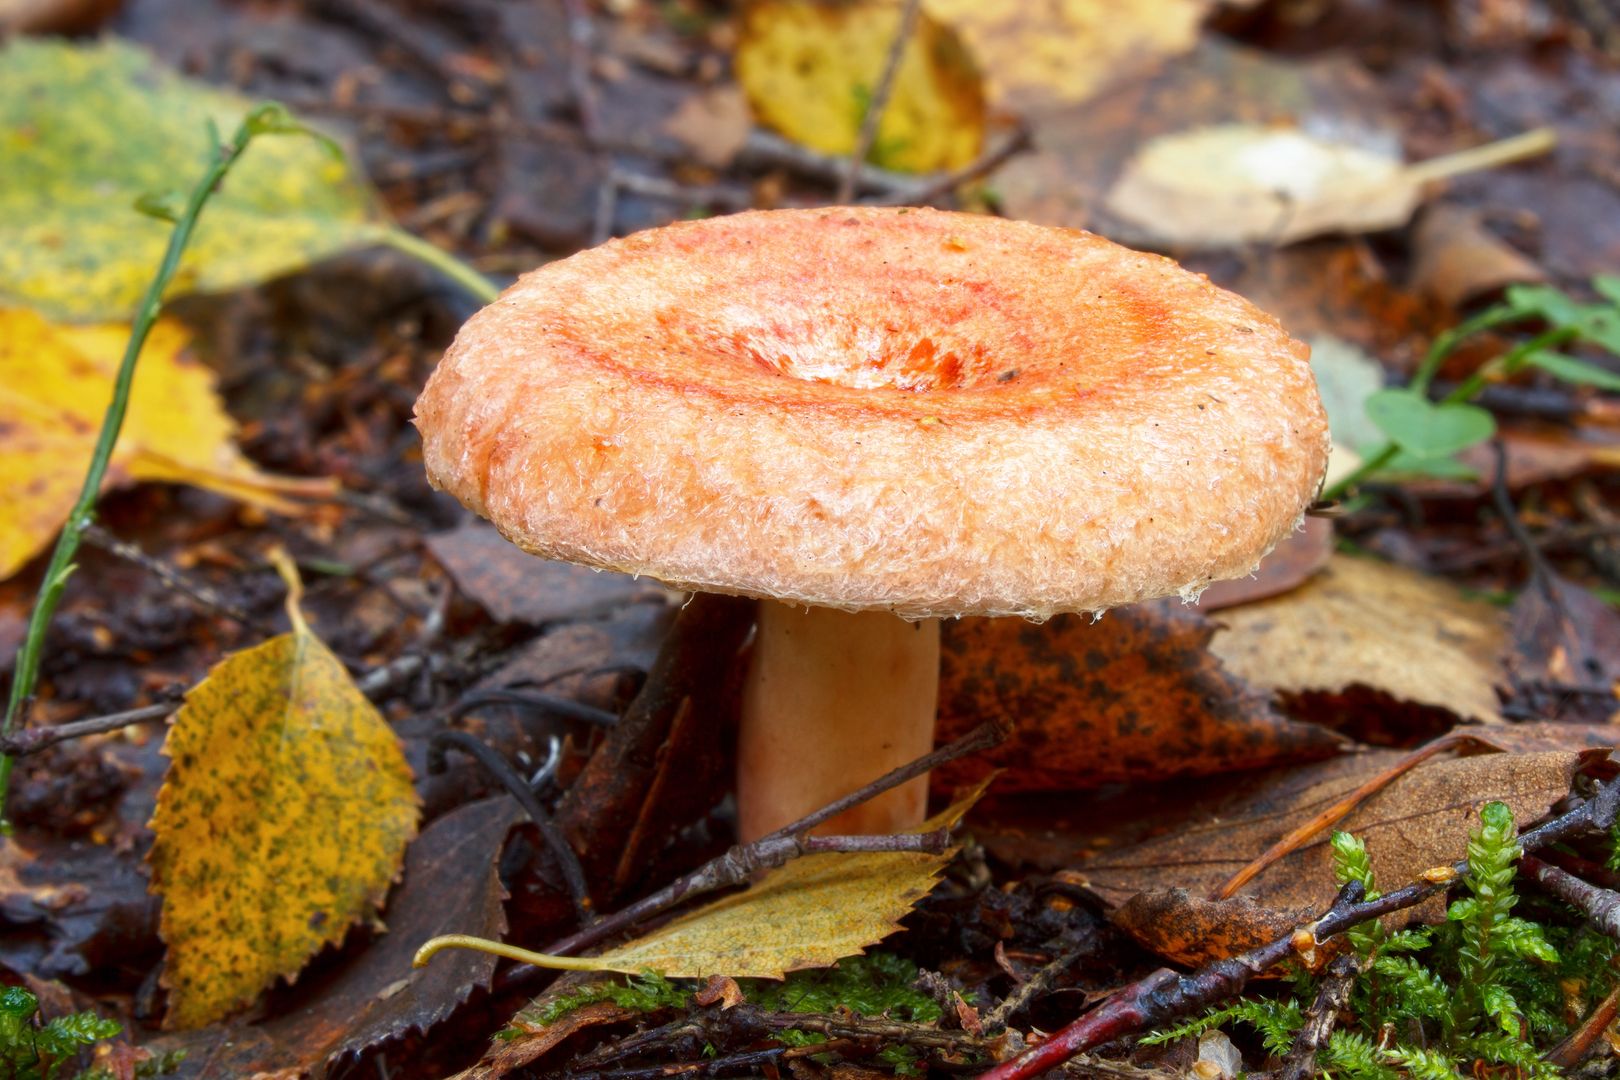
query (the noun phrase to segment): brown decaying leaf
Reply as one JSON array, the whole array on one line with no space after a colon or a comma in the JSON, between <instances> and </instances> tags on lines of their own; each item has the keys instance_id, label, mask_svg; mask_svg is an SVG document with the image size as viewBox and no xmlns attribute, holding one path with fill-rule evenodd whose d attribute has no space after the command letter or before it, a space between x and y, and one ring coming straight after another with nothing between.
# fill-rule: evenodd
<instances>
[{"instance_id":1,"label":"brown decaying leaf","mask_svg":"<svg viewBox=\"0 0 1620 1080\"><path fill-rule=\"evenodd\" d=\"M1398 751L1373 752L1264 775L1217 799L1184 807L1184 822L1163 835L1098 857L1080 868L1093 890L1107 902L1121 906L1114 919L1142 944L1178 962L1196 965L1259 943L1327 906L1336 891L1330 852L1325 835L1276 863L1250 885L1244 896L1213 904L1201 899L1294 826L1403 757ZM1367 800L1336 826L1365 840L1379 883L1392 888L1406 883L1426 869L1460 859L1480 807L1493 799L1508 803L1520 824L1534 822L1565 794L1583 754L1577 748L1520 753L1494 753L1428 761ZM1570 747L1588 746L1590 731L1571 730ZM1420 917L1433 918L1439 909L1432 905L1417 910ZM1197 934L1183 933L1187 926L1198 926Z\"/></svg>"},{"instance_id":2,"label":"brown decaying leaf","mask_svg":"<svg viewBox=\"0 0 1620 1080\"><path fill-rule=\"evenodd\" d=\"M220 1025L197 1031L165 1035L151 1045L159 1052L186 1050L188 1080L223 1080L280 1070L298 1074L321 1070L348 1055L414 1031L424 1031L449 1016L476 988L487 987L497 961L486 954L459 950L424 969L411 968L411 955L424 939L443 933L467 933L499 939L507 930L498 864L509 831L525 817L513 799L504 795L466 805L434 821L408 848L402 882L388 904L389 932L344 963L336 977L321 981L314 991L297 995L297 1008L260 1025Z\"/></svg>"},{"instance_id":3,"label":"brown decaying leaf","mask_svg":"<svg viewBox=\"0 0 1620 1080\"><path fill-rule=\"evenodd\" d=\"M1477 211L1443 203L1426 208L1412 233L1413 261L1411 281L1414 288L1453 309L1511 284L1547 281L1547 275L1539 266L1485 228Z\"/></svg>"},{"instance_id":4,"label":"brown decaying leaf","mask_svg":"<svg viewBox=\"0 0 1620 1080\"><path fill-rule=\"evenodd\" d=\"M938 739L950 740L990 718L1011 721L1014 735L996 749L938 769L934 783L945 789L1001 766L1007 769L997 790L1071 789L1118 781L1203 775L1330 755L1342 749L1342 739L1327 730L1279 716L1264 696L1225 669L1206 647L1217 627L1195 610L1172 600L1115 610L1094 623L1088 616L1062 615L1042 625L1014 619L965 619L943 625Z\"/></svg>"},{"instance_id":5,"label":"brown decaying leaf","mask_svg":"<svg viewBox=\"0 0 1620 1080\"><path fill-rule=\"evenodd\" d=\"M703 90L684 100L664 124L664 131L680 140L700 163L716 169L726 168L747 140L754 124L745 93L736 84L726 84Z\"/></svg>"},{"instance_id":6,"label":"brown decaying leaf","mask_svg":"<svg viewBox=\"0 0 1620 1080\"><path fill-rule=\"evenodd\" d=\"M1213 582L1199 597L1198 608L1202 611L1211 612L1280 595L1302 584L1329 562L1334 550L1334 529L1331 521L1321 517L1307 517L1299 530L1289 535L1262 560L1257 571L1248 577Z\"/></svg>"},{"instance_id":7,"label":"brown decaying leaf","mask_svg":"<svg viewBox=\"0 0 1620 1080\"><path fill-rule=\"evenodd\" d=\"M1396 699L1443 709L1465 719L1488 721L1500 719L1494 688L1504 682L1502 663L1507 643L1502 614L1487 604L1464 597L1454 586L1392 565L1338 555L1315 578L1288 594L1221 613L1226 627L1216 635L1210 648L1231 671L1256 685L1286 693L1337 692L1363 685Z\"/></svg>"},{"instance_id":8,"label":"brown decaying leaf","mask_svg":"<svg viewBox=\"0 0 1620 1080\"><path fill-rule=\"evenodd\" d=\"M657 582L536 557L526 553L503 538L495 528L481 521L469 521L456 529L427 537L427 547L463 593L478 603L497 621L536 625L606 613L627 603L673 599L675 595Z\"/></svg>"},{"instance_id":9,"label":"brown decaying leaf","mask_svg":"<svg viewBox=\"0 0 1620 1080\"><path fill-rule=\"evenodd\" d=\"M1550 571L1532 580L1519 595L1512 608L1512 634L1516 647L1511 665L1514 683L1520 695L1535 701L1557 702L1560 718L1620 723L1620 621L1620 612L1586 589Z\"/></svg>"},{"instance_id":10,"label":"brown decaying leaf","mask_svg":"<svg viewBox=\"0 0 1620 1080\"><path fill-rule=\"evenodd\" d=\"M513 1017L510 1026L523 1034L516 1038L495 1040L479 1062L456 1076L451 1080L493 1080L534 1063L577 1032L590 1028L621 1023L643 1014L605 1001L573 1009L548 1024L540 1019L546 1007L554 1000L577 992L584 986L619 976L571 972L563 975Z\"/></svg>"}]
</instances>

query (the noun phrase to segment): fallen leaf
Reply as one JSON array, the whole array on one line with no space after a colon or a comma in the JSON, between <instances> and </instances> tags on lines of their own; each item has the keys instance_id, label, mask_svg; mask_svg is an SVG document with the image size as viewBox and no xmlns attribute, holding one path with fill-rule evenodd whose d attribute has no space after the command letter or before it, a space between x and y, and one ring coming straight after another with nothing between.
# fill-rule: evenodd
<instances>
[{"instance_id":1,"label":"fallen leaf","mask_svg":"<svg viewBox=\"0 0 1620 1080\"><path fill-rule=\"evenodd\" d=\"M1299 530L1290 534L1263 558L1257 570L1248 577L1213 582L1199 597L1198 608L1206 612L1212 612L1282 594L1302 584L1328 563L1334 551L1334 529L1331 521L1322 517L1306 517ZM1330 456L1329 476L1335 470Z\"/></svg>"},{"instance_id":2,"label":"fallen leaf","mask_svg":"<svg viewBox=\"0 0 1620 1080\"><path fill-rule=\"evenodd\" d=\"M712 168L726 169L746 141L752 129L752 116L746 96L738 85L726 84L704 90L685 99L664 125L665 132L679 139L699 162Z\"/></svg>"},{"instance_id":3,"label":"fallen leaf","mask_svg":"<svg viewBox=\"0 0 1620 1080\"><path fill-rule=\"evenodd\" d=\"M1465 719L1488 721L1501 719L1495 687L1506 682L1502 664L1507 642L1503 616L1489 605L1466 597L1452 585L1390 564L1336 555L1322 572L1299 588L1271 600L1223 611L1220 619L1227 627L1217 633L1210 647L1231 672L1253 684L1287 694L1337 694L1359 685L1396 699L1444 710Z\"/></svg>"},{"instance_id":4,"label":"fallen leaf","mask_svg":"<svg viewBox=\"0 0 1620 1080\"><path fill-rule=\"evenodd\" d=\"M603 969L634 974L650 969L668 977L706 978L710 975L780 979L790 971L827 966L844 957L858 955L899 928L899 920L927 893L954 854L954 848L938 855L921 852L835 853L802 856L771 870L747 889L680 917L646 936L590 958ZM986 778L975 791L913 830L924 833L952 826L971 808L989 782Z\"/></svg>"},{"instance_id":5,"label":"fallen leaf","mask_svg":"<svg viewBox=\"0 0 1620 1080\"><path fill-rule=\"evenodd\" d=\"M1137 151L1105 198L1106 209L1163 245L1200 249L1230 247L1256 242L1280 245L1322 233L1371 231L1404 225L1421 198L1421 187L1409 179L1402 161L1388 153L1351 143L1322 140L1300 131L1234 124L1195 129L1156 138Z\"/></svg>"},{"instance_id":6,"label":"fallen leaf","mask_svg":"<svg viewBox=\"0 0 1620 1080\"><path fill-rule=\"evenodd\" d=\"M1525 586L1511 609L1512 637L1516 646L1510 665L1517 696L1530 707L1550 708L1560 720L1620 721L1620 612L1588 590L1548 570Z\"/></svg>"},{"instance_id":7,"label":"fallen leaf","mask_svg":"<svg viewBox=\"0 0 1620 1080\"><path fill-rule=\"evenodd\" d=\"M1383 750L1262 775L1209 801L1183 805L1183 822L1161 836L1103 855L1079 867L1092 889L1109 904L1120 906L1113 919L1145 946L1180 963L1198 965L1269 940L1327 908L1337 889L1326 835L1277 861L1231 901L1202 900L1288 831L1405 755ZM1430 759L1369 798L1336 826L1365 840L1379 884L1391 889L1407 883L1432 866L1450 864L1462 856L1480 807L1492 800L1507 802L1522 826L1536 820L1565 795L1583 754L1576 749L1521 753L1483 753L1465 757ZM1415 911L1419 918L1436 919L1445 908L1433 902ZM1589 745L1589 731L1570 731L1569 747Z\"/></svg>"},{"instance_id":8,"label":"fallen leaf","mask_svg":"<svg viewBox=\"0 0 1620 1080\"><path fill-rule=\"evenodd\" d=\"M398 739L337 659L307 626L298 608L301 589L289 559L282 554L278 566L288 584L292 631L225 659L186 695L164 745L171 764L153 816L152 888L164 897L159 931L168 948L162 984L171 992L165 1024L173 1029L202 1026L248 1004L278 977L293 977L320 947L341 941L351 924L380 907L417 825L418 802Z\"/></svg>"},{"instance_id":9,"label":"fallen leaf","mask_svg":"<svg viewBox=\"0 0 1620 1080\"><path fill-rule=\"evenodd\" d=\"M19 38L0 48L0 303L25 303L66 319L91 320L129 317L143 294L168 241L171 226L132 209L139 196L163 194L200 172L209 155L207 122L228 136L252 103L164 70L142 49L112 39L91 45ZM295 270L345 249L380 242L390 234L363 179L310 138L258 139L209 202L168 295L234 289Z\"/></svg>"},{"instance_id":10,"label":"fallen leaf","mask_svg":"<svg viewBox=\"0 0 1620 1080\"><path fill-rule=\"evenodd\" d=\"M577 1032L590 1028L618 1024L645 1015L639 1011L607 1001L600 1001L570 1009L549 1022L543 1019L547 1009L556 1000L577 993L585 986L616 976L569 972L556 980L512 1018L510 1029L517 1033L515 1037L495 1039L480 1061L450 1080L494 1080L535 1062Z\"/></svg>"},{"instance_id":11,"label":"fallen leaf","mask_svg":"<svg viewBox=\"0 0 1620 1080\"><path fill-rule=\"evenodd\" d=\"M80 492L130 330L123 326L63 327L27 310L0 308L0 578L7 578L47 545L67 516ZM136 370L128 412L108 470L107 488L143 481L187 483L273 510L294 511L288 496L328 497L337 490L331 481L280 477L258 471L234 446L235 427L217 395L212 374L188 353L189 338L177 322L162 319L154 326Z\"/></svg>"},{"instance_id":12,"label":"fallen leaf","mask_svg":"<svg viewBox=\"0 0 1620 1080\"><path fill-rule=\"evenodd\" d=\"M402 883L388 899L389 932L345 964L334 977L322 980L318 988L298 996L297 1008L264 1023L248 1026L233 1024L167 1034L150 1045L158 1054L184 1049L190 1066L208 1063L203 1075L239 1077L280 1069L317 1072L369 1047L419 1030L424 1032L450 1015L475 989L487 987L497 962L493 956L460 950L428 968L411 969L412 951L426 938L443 933L466 933L499 938L506 930L499 862L510 828L526 819L521 807L507 795L464 805L430 824L407 848Z\"/></svg>"},{"instance_id":13,"label":"fallen leaf","mask_svg":"<svg viewBox=\"0 0 1620 1080\"><path fill-rule=\"evenodd\" d=\"M1453 309L1514 284L1546 282L1547 274L1532 261L1485 228L1479 212L1445 204L1428 207L1420 217L1412 236L1413 262L1410 280L1416 289Z\"/></svg>"},{"instance_id":14,"label":"fallen leaf","mask_svg":"<svg viewBox=\"0 0 1620 1080\"><path fill-rule=\"evenodd\" d=\"M0 35L15 33L50 33L87 32L117 11L120 4L119 0L0 0Z\"/></svg>"},{"instance_id":15,"label":"fallen leaf","mask_svg":"<svg viewBox=\"0 0 1620 1080\"><path fill-rule=\"evenodd\" d=\"M1122 242L1140 246L1154 243L1154 234L1106 212L1104 197L1131 159L1148 140L1209 126L1234 124L1332 131L1361 145L1397 147L1399 131L1382 89L1363 67L1342 55L1300 61L1236 46L1207 34L1192 52L1147 77L1126 81L1081 104L1045 110L1035 119L1035 150L1012 159L995 174L994 187L1008 216L1053 225L1092 228Z\"/></svg>"},{"instance_id":16,"label":"fallen leaf","mask_svg":"<svg viewBox=\"0 0 1620 1080\"><path fill-rule=\"evenodd\" d=\"M1218 626L1195 610L1172 600L1117 609L1096 621L1085 615L1061 615L1041 625L1015 619L967 618L942 624L938 740L948 742L987 720L999 719L1012 726L1012 736L998 747L937 769L934 783L944 789L982 776L991 768L1006 768L998 791L1067 790L1113 782L1204 775L1335 754L1344 747L1340 737L1318 726L1292 721L1274 712L1268 698L1225 669L1207 647Z\"/></svg>"},{"instance_id":17,"label":"fallen leaf","mask_svg":"<svg viewBox=\"0 0 1620 1080\"><path fill-rule=\"evenodd\" d=\"M1202 20L1213 5L1209 0L1148 0L1124 5L1103 0L1058 0L1041 3L981 0L925 0L924 9L961 36L986 76L992 98L1000 105L1022 110L1084 102L1119 79L1149 74L1167 59L1191 50L1197 41Z\"/></svg>"},{"instance_id":18,"label":"fallen leaf","mask_svg":"<svg viewBox=\"0 0 1620 1080\"><path fill-rule=\"evenodd\" d=\"M1252 243L1281 245L1327 233L1376 231L1404 226L1420 203L1430 180L1497 165L1549 149L1553 141L1544 133L1533 133L1486 147L1409 166L1398 157L1398 147L1384 140L1373 146L1311 134L1303 130L1244 124L1224 124L1193 129L1155 138L1136 152L1104 199L1108 211L1160 244L1183 249L1227 248Z\"/></svg>"},{"instance_id":19,"label":"fallen leaf","mask_svg":"<svg viewBox=\"0 0 1620 1080\"><path fill-rule=\"evenodd\" d=\"M482 521L470 521L453 530L427 537L427 548L450 575L457 587L498 621L537 625L602 615L629 604L646 601L665 602L678 596L656 581L540 558L526 553L502 537L495 528Z\"/></svg>"},{"instance_id":20,"label":"fallen leaf","mask_svg":"<svg viewBox=\"0 0 1620 1080\"><path fill-rule=\"evenodd\" d=\"M849 155L855 148L860 127L900 22L902 4L896 0L755 0L745 8L733 65L758 119L789 138L826 154ZM906 45L869 159L886 168L916 172L959 167L976 158L984 138L984 106L980 75L953 32L923 11Z\"/></svg>"}]
</instances>

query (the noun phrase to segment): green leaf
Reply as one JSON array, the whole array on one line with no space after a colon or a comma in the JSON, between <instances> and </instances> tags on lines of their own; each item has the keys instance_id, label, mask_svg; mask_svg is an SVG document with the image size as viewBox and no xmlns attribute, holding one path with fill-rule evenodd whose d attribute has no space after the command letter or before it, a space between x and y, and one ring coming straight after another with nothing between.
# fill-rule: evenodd
<instances>
[{"instance_id":1,"label":"green leaf","mask_svg":"<svg viewBox=\"0 0 1620 1080\"><path fill-rule=\"evenodd\" d=\"M1528 363L1564 381L1580 385L1588 385L1606 390L1620 392L1620 375L1598 366L1563 354L1547 351L1540 351L1527 356Z\"/></svg>"},{"instance_id":2,"label":"green leaf","mask_svg":"<svg viewBox=\"0 0 1620 1080\"><path fill-rule=\"evenodd\" d=\"M1367 415L1391 441L1417 458L1425 459L1445 457L1489 439L1495 431L1494 417L1487 411L1477 406L1460 403L1436 404L1406 389L1386 389L1372 395L1366 402Z\"/></svg>"},{"instance_id":3,"label":"green leaf","mask_svg":"<svg viewBox=\"0 0 1620 1080\"><path fill-rule=\"evenodd\" d=\"M1505 290L1505 297L1509 305L1523 317L1538 316L1554 327L1565 327L1579 324L1584 318L1587 308L1557 288L1547 285L1512 285Z\"/></svg>"},{"instance_id":4,"label":"green leaf","mask_svg":"<svg viewBox=\"0 0 1620 1080\"><path fill-rule=\"evenodd\" d=\"M1620 275L1599 274L1592 281L1592 286L1597 293L1615 305L1620 306Z\"/></svg>"},{"instance_id":5,"label":"green leaf","mask_svg":"<svg viewBox=\"0 0 1620 1080\"><path fill-rule=\"evenodd\" d=\"M169 224L129 209L137 199L200 173L219 148L207 129L231 131L249 113L266 131L307 130L280 107L254 109L249 102L167 71L142 49L114 41L85 45L21 37L0 48L0 304L28 304L59 318L88 321L124 318L133 312L168 241ZM364 179L309 139L265 139L243 157L205 211L169 294L229 290L290 272L344 250L382 241L392 233Z\"/></svg>"}]
</instances>

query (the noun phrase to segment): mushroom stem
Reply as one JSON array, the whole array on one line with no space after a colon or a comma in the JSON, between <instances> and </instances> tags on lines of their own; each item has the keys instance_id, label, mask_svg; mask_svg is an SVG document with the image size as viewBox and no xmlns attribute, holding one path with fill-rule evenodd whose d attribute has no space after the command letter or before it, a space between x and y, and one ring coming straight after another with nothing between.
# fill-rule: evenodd
<instances>
[{"instance_id":1,"label":"mushroom stem","mask_svg":"<svg viewBox=\"0 0 1620 1080\"><path fill-rule=\"evenodd\" d=\"M939 629L937 619L909 622L884 612L849 613L826 608L804 608L767 600L760 603L756 637L743 697L739 736L737 793L740 841L748 843L800 818L932 749L939 673ZM886 833L918 825L925 817L927 778L919 777L836 816L813 831L824 834Z\"/></svg>"}]
</instances>

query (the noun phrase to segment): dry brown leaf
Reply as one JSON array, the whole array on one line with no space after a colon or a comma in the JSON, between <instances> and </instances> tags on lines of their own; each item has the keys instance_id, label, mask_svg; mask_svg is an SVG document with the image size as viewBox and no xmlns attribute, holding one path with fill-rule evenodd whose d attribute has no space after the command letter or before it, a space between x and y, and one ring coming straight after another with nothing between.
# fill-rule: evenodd
<instances>
[{"instance_id":1,"label":"dry brown leaf","mask_svg":"<svg viewBox=\"0 0 1620 1080\"><path fill-rule=\"evenodd\" d=\"M1200 900L1298 824L1404 756L1397 751L1376 751L1267 775L1220 799L1184 808L1185 822L1163 835L1100 857L1080 867L1094 891L1109 903L1122 906L1115 919L1145 946L1181 963L1196 964L1251 946L1325 908L1336 891L1330 850L1325 835L1280 860L1251 883L1242 897L1216 904ZM1378 881L1391 888L1405 884L1430 867L1452 863L1462 856L1480 807L1495 799L1509 804L1520 824L1536 820L1566 793L1583 754L1576 748L1429 760L1373 796L1336 826L1365 840ZM1569 731L1571 747L1588 745L1590 731ZM1432 904L1417 914L1433 918L1439 909ZM1200 928L1196 935L1183 932L1193 924Z\"/></svg>"},{"instance_id":2,"label":"dry brown leaf","mask_svg":"<svg viewBox=\"0 0 1620 1080\"><path fill-rule=\"evenodd\" d=\"M1026 109L1083 102L1120 79L1143 76L1157 69L1166 59L1189 51L1196 44L1202 20L1213 5L1211 0L1142 0L1128 4L1099 0L1057 0L1041 4L1012 0L925 0L924 9L960 34L986 76L992 99L1003 106Z\"/></svg>"},{"instance_id":3,"label":"dry brown leaf","mask_svg":"<svg viewBox=\"0 0 1620 1080\"><path fill-rule=\"evenodd\" d=\"M1495 687L1505 682L1502 664L1507 642L1503 614L1485 603L1467 598L1454 585L1385 563L1337 555L1316 577L1294 591L1269 600L1223 611L1220 618L1227 628L1217 633L1210 647L1231 671L1256 685L1288 694L1339 693L1353 687L1366 687L1402 701L1443 709L1467 720L1500 720Z\"/></svg>"},{"instance_id":4,"label":"dry brown leaf","mask_svg":"<svg viewBox=\"0 0 1620 1080\"><path fill-rule=\"evenodd\" d=\"M1334 529L1331 521L1322 517L1307 517L1301 528L1284 539L1263 559L1255 572L1248 577L1215 582L1202 593L1197 603L1200 610L1210 612L1277 596L1301 585L1329 562L1334 550ZM1328 485L1336 467L1330 460ZM1335 456L1345 452L1336 445L1333 452Z\"/></svg>"},{"instance_id":5,"label":"dry brown leaf","mask_svg":"<svg viewBox=\"0 0 1620 1080\"><path fill-rule=\"evenodd\" d=\"M1512 634L1517 647L1511 664L1516 692L1533 706L1551 705L1561 719L1620 721L1620 612L1586 589L1549 571L1525 587L1512 607Z\"/></svg>"},{"instance_id":6,"label":"dry brown leaf","mask_svg":"<svg viewBox=\"0 0 1620 1080\"><path fill-rule=\"evenodd\" d=\"M709 88L686 98L664 124L664 131L681 141L701 164L718 169L727 167L745 143L752 129L752 115L746 96L740 87L733 83Z\"/></svg>"},{"instance_id":7,"label":"dry brown leaf","mask_svg":"<svg viewBox=\"0 0 1620 1080\"><path fill-rule=\"evenodd\" d=\"M1096 622L1084 615L1061 615L1041 625L1014 619L968 618L943 624L938 730L941 741L955 738L988 719L1003 719L1014 728L1010 739L992 750L943 767L935 775L942 789L980 777L991 767L1007 768L997 791L1068 790L1118 781L1204 775L1330 755L1344 747L1341 738L1322 728L1289 720L1274 711L1268 698L1223 668L1207 647L1216 625L1180 602L1166 601L1117 609Z\"/></svg>"},{"instance_id":8,"label":"dry brown leaf","mask_svg":"<svg viewBox=\"0 0 1620 1080\"><path fill-rule=\"evenodd\" d=\"M1478 211L1442 204L1426 208L1413 233L1413 266L1410 280L1415 289L1440 301L1447 308L1458 308L1467 302L1495 292L1510 284L1543 282L1549 279L1539 266L1485 228Z\"/></svg>"}]
</instances>

